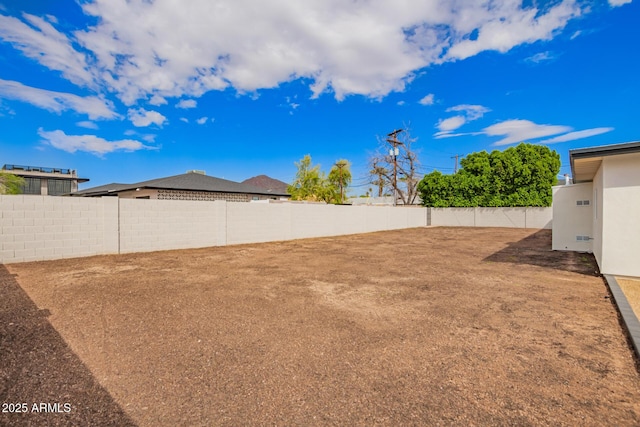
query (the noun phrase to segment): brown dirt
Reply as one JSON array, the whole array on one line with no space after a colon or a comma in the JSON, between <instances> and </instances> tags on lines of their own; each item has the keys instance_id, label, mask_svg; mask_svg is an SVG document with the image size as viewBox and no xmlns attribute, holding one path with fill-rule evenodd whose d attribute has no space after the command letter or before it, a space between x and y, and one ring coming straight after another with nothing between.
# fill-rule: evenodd
<instances>
[{"instance_id":1,"label":"brown dirt","mask_svg":"<svg viewBox=\"0 0 640 427\"><path fill-rule=\"evenodd\" d=\"M68 402L73 406L70 414L0 414L0 424L81 425L89 418L94 425L335 425L640 425L640 378L613 303L590 255L551 251L550 232L518 229L424 228L351 236L239 246L87 258L0 266L0 293L7 297L0 304L0 395L2 402Z\"/></svg>"},{"instance_id":2,"label":"brown dirt","mask_svg":"<svg viewBox=\"0 0 640 427\"><path fill-rule=\"evenodd\" d=\"M636 317L640 319L640 280L624 278L617 277L616 279L628 302L636 316Z\"/></svg>"}]
</instances>

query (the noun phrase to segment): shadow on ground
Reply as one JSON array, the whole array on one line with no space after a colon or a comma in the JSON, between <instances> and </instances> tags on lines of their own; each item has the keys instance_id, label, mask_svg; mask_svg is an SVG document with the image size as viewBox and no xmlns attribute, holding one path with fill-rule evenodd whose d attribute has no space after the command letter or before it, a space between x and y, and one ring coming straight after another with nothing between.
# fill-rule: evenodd
<instances>
[{"instance_id":1,"label":"shadow on ground","mask_svg":"<svg viewBox=\"0 0 640 427\"><path fill-rule=\"evenodd\" d=\"M552 251L552 237L551 230L542 229L516 242L509 243L507 247L485 258L483 261L532 265L579 273L591 276L599 276L599 270L594 257L592 254L569 251Z\"/></svg>"},{"instance_id":2,"label":"shadow on ground","mask_svg":"<svg viewBox=\"0 0 640 427\"><path fill-rule=\"evenodd\" d=\"M39 309L22 289L13 276L0 263L0 402L3 406L0 415L0 425L27 425L42 426L75 425L134 426L135 424L97 381L79 358L69 347L47 319L48 311ZM26 409L26 413L14 413L18 410Z\"/></svg>"}]
</instances>

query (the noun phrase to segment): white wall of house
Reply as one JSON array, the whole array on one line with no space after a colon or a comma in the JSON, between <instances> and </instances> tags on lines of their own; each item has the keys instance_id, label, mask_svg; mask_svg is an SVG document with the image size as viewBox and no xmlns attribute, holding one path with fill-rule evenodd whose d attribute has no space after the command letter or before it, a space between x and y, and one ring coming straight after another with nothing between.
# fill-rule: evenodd
<instances>
[{"instance_id":1,"label":"white wall of house","mask_svg":"<svg viewBox=\"0 0 640 427\"><path fill-rule=\"evenodd\" d=\"M557 250L592 251L602 274L609 274L640 277L640 153L603 156L601 165L595 174L592 182L565 186L553 187L553 228L552 249ZM586 241L576 236L590 236L593 240ZM583 204L589 199L589 207ZM582 200L582 205L576 203Z\"/></svg>"},{"instance_id":2,"label":"white wall of house","mask_svg":"<svg viewBox=\"0 0 640 427\"><path fill-rule=\"evenodd\" d=\"M603 265L603 228L604 206L603 183L603 168L600 166L594 177L592 184L592 197L593 201L592 220L592 232L594 240L592 242L592 249L597 262L600 267Z\"/></svg>"},{"instance_id":3,"label":"white wall of house","mask_svg":"<svg viewBox=\"0 0 640 427\"><path fill-rule=\"evenodd\" d=\"M640 276L640 153L629 154L605 157L601 165L602 175L602 203L603 211L601 216L593 220L597 223L602 217L602 252L600 256L600 269L603 274L612 274L628 276ZM598 188L597 184L593 187Z\"/></svg>"},{"instance_id":4,"label":"white wall of house","mask_svg":"<svg viewBox=\"0 0 640 427\"><path fill-rule=\"evenodd\" d=\"M593 234L593 218L594 202L592 196L592 183L581 183L581 184L557 186L553 187L553 213L552 250L565 250L585 252L592 252Z\"/></svg>"}]
</instances>

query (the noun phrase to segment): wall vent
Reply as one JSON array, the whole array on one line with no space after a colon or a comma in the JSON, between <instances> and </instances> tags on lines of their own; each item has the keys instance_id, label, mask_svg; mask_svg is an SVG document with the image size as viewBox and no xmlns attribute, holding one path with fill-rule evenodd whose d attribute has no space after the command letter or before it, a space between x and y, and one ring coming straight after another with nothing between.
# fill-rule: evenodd
<instances>
[{"instance_id":1,"label":"wall vent","mask_svg":"<svg viewBox=\"0 0 640 427\"><path fill-rule=\"evenodd\" d=\"M577 206L588 206L590 205L590 201L588 200L579 200L576 202Z\"/></svg>"}]
</instances>

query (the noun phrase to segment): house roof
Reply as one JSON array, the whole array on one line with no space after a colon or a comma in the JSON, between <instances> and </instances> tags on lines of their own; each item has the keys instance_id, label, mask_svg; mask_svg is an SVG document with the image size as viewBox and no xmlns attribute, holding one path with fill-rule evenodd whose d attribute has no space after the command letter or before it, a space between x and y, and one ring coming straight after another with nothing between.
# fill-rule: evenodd
<instances>
[{"instance_id":1,"label":"house roof","mask_svg":"<svg viewBox=\"0 0 640 427\"><path fill-rule=\"evenodd\" d=\"M181 190L190 191L220 192L229 193L243 193L263 195L286 196L286 193L273 192L254 186L209 176L199 173L188 173L184 174L161 178L130 184L125 184L113 183L76 192L74 195L81 196L95 196L115 194L124 191L140 188Z\"/></svg>"},{"instance_id":2,"label":"house roof","mask_svg":"<svg viewBox=\"0 0 640 427\"><path fill-rule=\"evenodd\" d=\"M250 185L264 189L272 193L287 193L288 184L284 182L270 177L265 175L260 175L245 180L241 183Z\"/></svg>"},{"instance_id":3,"label":"house roof","mask_svg":"<svg viewBox=\"0 0 640 427\"><path fill-rule=\"evenodd\" d=\"M600 166L603 158L607 156L627 154L640 152L640 141L591 147L569 150L570 163L574 183L587 182L592 181Z\"/></svg>"},{"instance_id":4,"label":"house roof","mask_svg":"<svg viewBox=\"0 0 640 427\"><path fill-rule=\"evenodd\" d=\"M108 184L94 187L88 189L82 190L75 192L69 194L72 196L89 196L112 195L116 195L118 190L129 186L129 184L115 183Z\"/></svg>"}]
</instances>

